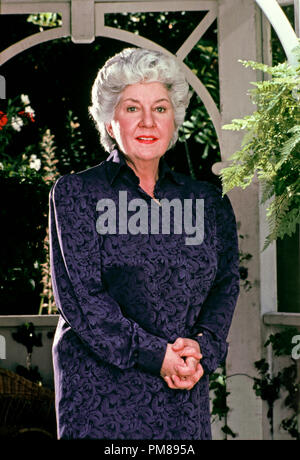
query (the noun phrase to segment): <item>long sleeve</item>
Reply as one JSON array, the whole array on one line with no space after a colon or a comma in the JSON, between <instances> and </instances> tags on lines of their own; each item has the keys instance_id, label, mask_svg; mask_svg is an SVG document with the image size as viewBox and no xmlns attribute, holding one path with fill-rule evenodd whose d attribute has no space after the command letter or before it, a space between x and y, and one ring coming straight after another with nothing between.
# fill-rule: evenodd
<instances>
[{"instance_id":1,"label":"long sleeve","mask_svg":"<svg viewBox=\"0 0 300 460\"><path fill-rule=\"evenodd\" d=\"M198 341L203 357L201 361L204 370L207 374L214 372L221 363L225 360L228 350L228 344L226 341L231 323L233 314L239 293L239 260L237 234L235 217L228 197L221 198L220 192L214 201L215 217L216 245L218 257L218 264L216 276L212 287L203 305L194 330L196 333L193 338Z\"/></svg>"},{"instance_id":2,"label":"long sleeve","mask_svg":"<svg viewBox=\"0 0 300 460\"><path fill-rule=\"evenodd\" d=\"M50 194L50 254L52 282L55 300L60 314L71 328L99 359L123 369L130 368L136 366L155 374L159 374L164 356L166 351L167 341L146 331L135 322L123 315L119 305L104 288L101 278L101 261L99 243L99 236L96 231L95 220L96 206L93 210L90 190L84 187L82 179L77 175L73 174L61 177L53 187Z\"/></svg>"}]
</instances>

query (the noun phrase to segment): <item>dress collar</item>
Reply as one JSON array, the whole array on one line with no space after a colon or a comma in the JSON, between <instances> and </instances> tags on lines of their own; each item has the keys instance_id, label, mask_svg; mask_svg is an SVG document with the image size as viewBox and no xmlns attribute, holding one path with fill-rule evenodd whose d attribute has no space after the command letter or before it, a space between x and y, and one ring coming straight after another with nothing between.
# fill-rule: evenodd
<instances>
[{"instance_id":1,"label":"dress collar","mask_svg":"<svg viewBox=\"0 0 300 460\"><path fill-rule=\"evenodd\" d=\"M114 149L106 160L106 165L107 165L106 169L110 185L112 185L118 175L123 171L127 169L131 171L136 179L136 182L139 183L139 180L132 169L128 166L123 154L116 149ZM174 182L180 185L184 184L183 180L179 177L177 173L171 170L163 156L159 162L159 180L165 177L165 176L169 176Z\"/></svg>"}]
</instances>

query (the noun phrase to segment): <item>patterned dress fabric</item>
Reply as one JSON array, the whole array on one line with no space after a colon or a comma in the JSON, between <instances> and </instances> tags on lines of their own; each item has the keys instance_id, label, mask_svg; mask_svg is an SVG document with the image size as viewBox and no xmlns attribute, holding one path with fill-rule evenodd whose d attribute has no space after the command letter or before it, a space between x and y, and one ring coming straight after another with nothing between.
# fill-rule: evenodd
<instances>
[{"instance_id":1,"label":"patterned dress fabric","mask_svg":"<svg viewBox=\"0 0 300 460\"><path fill-rule=\"evenodd\" d=\"M159 164L159 176L154 192L157 199L177 200L181 204L202 200L204 204L204 234L202 244L186 244L186 238L192 236L182 224L181 234L175 224L175 207L170 206L170 232L150 230L151 212L162 209L139 185L139 179L127 164L122 154L115 149L106 161L83 172L61 176L50 192L50 248L52 281L55 299L60 315L53 346L53 354L58 432L58 439L87 439L202 440L211 439L209 396L209 375L225 360L228 348L227 337L239 291L238 250L235 217L228 197L212 184L194 180L170 169L163 157ZM171 390L159 374L168 343L174 342L178 337L188 337L197 340L201 349L204 374L192 390ZM148 213L149 228L139 233L124 231L124 219L130 220L136 213L129 205L126 216L120 202L120 192L126 192L127 204L136 199L142 199ZM115 233L100 234L97 224L100 215L99 199L115 203L116 215L120 217ZM196 217L196 204L192 211L194 225Z\"/></svg>"}]
</instances>

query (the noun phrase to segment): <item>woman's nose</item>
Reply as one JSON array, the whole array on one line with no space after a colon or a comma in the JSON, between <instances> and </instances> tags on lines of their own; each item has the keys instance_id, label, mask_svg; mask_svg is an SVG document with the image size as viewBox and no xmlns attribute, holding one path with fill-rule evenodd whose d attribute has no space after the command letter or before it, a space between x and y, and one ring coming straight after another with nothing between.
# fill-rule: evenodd
<instances>
[{"instance_id":1,"label":"woman's nose","mask_svg":"<svg viewBox=\"0 0 300 460\"><path fill-rule=\"evenodd\" d=\"M155 126L155 119L152 110L143 110L142 112L141 110L141 115L140 126L148 128L153 128L151 127Z\"/></svg>"}]
</instances>

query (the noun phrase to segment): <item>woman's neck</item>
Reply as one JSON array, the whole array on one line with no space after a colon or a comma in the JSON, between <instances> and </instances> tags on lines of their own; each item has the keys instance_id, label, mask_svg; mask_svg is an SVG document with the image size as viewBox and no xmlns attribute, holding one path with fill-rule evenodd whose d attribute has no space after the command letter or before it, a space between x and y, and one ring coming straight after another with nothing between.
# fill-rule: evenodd
<instances>
[{"instance_id":1,"label":"woman's neck","mask_svg":"<svg viewBox=\"0 0 300 460\"><path fill-rule=\"evenodd\" d=\"M134 163L131 161L126 160L127 164L133 169L140 181L140 187L148 194L152 197L154 197L154 189L156 182L158 178L159 158L157 161L147 162L143 162L143 164Z\"/></svg>"}]
</instances>

